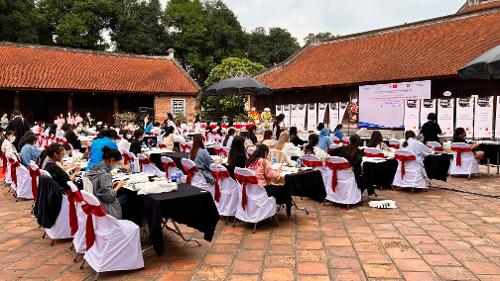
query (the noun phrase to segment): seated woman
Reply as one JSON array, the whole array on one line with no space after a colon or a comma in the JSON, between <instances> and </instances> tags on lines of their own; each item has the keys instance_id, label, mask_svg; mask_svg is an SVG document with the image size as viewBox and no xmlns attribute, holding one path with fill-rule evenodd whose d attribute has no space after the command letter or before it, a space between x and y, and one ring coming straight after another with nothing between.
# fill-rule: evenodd
<instances>
[{"instance_id":1,"label":"seated woman","mask_svg":"<svg viewBox=\"0 0 500 281\"><path fill-rule=\"evenodd\" d=\"M52 143L46 150L46 154L47 156L42 167L45 170L50 173L51 177L65 190L70 190L70 188L67 184L68 181L74 181L75 177L80 171L80 167L72 164L65 166L62 165L61 162L64 157L66 153L64 148L62 144ZM68 175L67 171L71 171Z\"/></svg>"},{"instance_id":2,"label":"seated woman","mask_svg":"<svg viewBox=\"0 0 500 281\"><path fill-rule=\"evenodd\" d=\"M232 142L227 161L227 168L232 178L233 176L234 178L234 169L235 167L244 168L247 160L246 150L245 147L245 139L241 136L235 136Z\"/></svg>"},{"instance_id":3,"label":"seated woman","mask_svg":"<svg viewBox=\"0 0 500 281\"><path fill-rule=\"evenodd\" d=\"M222 146L227 147L231 147L232 142L234 138L236 131L234 128L229 128L225 137L222 143Z\"/></svg>"},{"instance_id":4,"label":"seated woman","mask_svg":"<svg viewBox=\"0 0 500 281\"><path fill-rule=\"evenodd\" d=\"M318 147L327 152L332 142L330 138L330 130L327 128L322 128L320 132Z\"/></svg>"},{"instance_id":5,"label":"seated woman","mask_svg":"<svg viewBox=\"0 0 500 281\"><path fill-rule=\"evenodd\" d=\"M214 162L208 151L205 149L204 142L204 137L200 134L196 134L193 139L193 143L189 158L190 159L195 162L199 170L203 175L207 183L214 184L214 179L209 168L210 164L214 163Z\"/></svg>"},{"instance_id":6,"label":"seated woman","mask_svg":"<svg viewBox=\"0 0 500 281\"><path fill-rule=\"evenodd\" d=\"M130 152L135 154L136 155L142 152L142 145L145 133L144 130L140 129L138 129L134 131L134 138L131 142L130 147Z\"/></svg>"},{"instance_id":7,"label":"seated woman","mask_svg":"<svg viewBox=\"0 0 500 281\"><path fill-rule=\"evenodd\" d=\"M309 135L309 141L305 147L304 150L304 154L312 154L317 156L321 158L322 160L327 158L328 157L328 153L320 148L318 146L319 140L319 136L316 134L313 134Z\"/></svg>"},{"instance_id":8,"label":"seated woman","mask_svg":"<svg viewBox=\"0 0 500 281\"><path fill-rule=\"evenodd\" d=\"M261 144L263 144L267 146L268 148L272 148L276 145L276 141L272 139L273 135L273 132L270 130L265 130L263 136L263 140L262 138Z\"/></svg>"},{"instance_id":9,"label":"seated woman","mask_svg":"<svg viewBox=\"0 0 500 281\"><path fill-rule=\"evenodd\" d=\"M452 142L459 142L466 143L465 136L466 138L466 132L464 128L458 127L460 128L456 128L454 134ZM471 147L473 154L474 152L475 157L478 162L482 160L484 157L484 151L478 150L478 146L477 144L473 144Z\"/></svg>"},{"instance_id":10,"label":"seated woman","mask_svg":"<svg viewBox=\"0 0 500 281\"><path fill-rule=\"evenodd\" d=\"M174 132L175 128L171 126L165 128L165 134L163 137L163 143L165 144L166 148L173 151L174 150L175 140L175 136Z\"/></svg>"},{"instance_id":11,"label":"seated woman","mask_svg":"<svg viewBox=\"0 0 500 281\"><path fill-rule=\"evenodd\" d=\"M369 186L366 182L362 174L362 170L361 165L362 164L363 152L359 148L361 142L361 138L356 134L350 136L349 141L350 141L349 145L340 147L334 150L334 155L345 158L349 163L352 169L355 176L356 183L358 187L361 190L362 194L366 188L369 195L376 195L373 186Z\"/></svg>"},{"instance_id":12,"label":"seated woman","mask_svg":"<svg viewBox=\"0 0 500 281\"><path fill-rule=\"evenodd\" d=\"M121 153L116 149L112 149L106 146L102 150L102 161L94 166L86 172L85 176L92 182L94 195L97 197L104 208L106 213L118 219L122 219L122 205L127 201L126 194L118 198L117 193L124 185L124 181L120 181L113 185L112 179L111 170L120 166L120 162L122 159Z\"/></svg>"},{"instance_id":13,"label":"seated woman","mask_svg":"<svg viewBox=\"0 0 500 281\"><path fill-rule=\"evenodd\" d=\"M122 154L129 151L131 143L130 142L132 138L131 133L128 129L125 129L120 131L121 135L122 135L121 139L117 142L118 148L118 149Z\"/></svg>"},{"instance_id":14,"label":"seated woman","mask_svg":"<svg viewBox=\"0 0 500 281\"><path fill-rule=\"evenodd\" d=\"M432 150L423 143L420 141L415 139L416 135L413 131L410 130L405 132L405 141L402 145L402 147L413 152L416 156L417 160L421 165L423 169L425 174L424 162L425 157L431 154L432 154Z\"/></svg>"},{"instance_id":15,"label":"seated woman","mask_svg":"<svg viewBox=\"0 0 500 281\"><path fill-rule=\"evenodd\" d=\"M286 204L288 209L291 205L291 196L287 194L285 189L283 186L273 185L280 179L281 168L275 171L272 167L272 165L268 159L269 149L266 145L260 143L255 151L246 162L246 167L254 171L259 184L265 188L268 195L276 198L277 204Z\"/></svg>"},{"instance_id":16,"label":"seated woman","mask_svg":"<svg viewBox=\"0 0 500 281\"><path fill-rule=\"evenodd\" d=\"M76 150L79 150L81 147L81 143L77 136L75 132L77 128L75 125L63 124L62 129L64 132L64 136L69 144L71 144L72 148Z\"/></svg>"},{"instance_id":17,"label":"seated woman","mask_svg":"<svg viewBox=\"0 0 500 281\"><path fill-rule=\"evenodd\" d=\"M388 147L383 140L383 137L380 131L376 130L374 131L373 131L370 139L367 145L367 147L371 147L379 149L385 151L390 149Z\"/></svg>"},{"instance_id":18,"label":"seated woman","mask_svg":"<svg viewBox=\"0 0 500 281\"><path fill-rule=\"evenodd\" d=\"M290 133L289 131L290 138L290 142L296 146L301 146L307 143L307 141L303 141L303 140L299 138L298 134L297 127L290 127Z\"/></svg>"},{"instance_id":19,"label":"seated woman","mask_svg":"<svg viewBox=\"0 0 500 281\"><path fill-rule=\"evenodd\" d=\"M301 151L300 149L289 142L289 134L287 130L283 130L280 135L277 143L274 149L281 152L282 153L278 153L278 155L283 155L278 157L277 162L281 163L285 162L293 165L293 163L291 159L292 156L300 156Z\"/></svg>"}]
</instances>

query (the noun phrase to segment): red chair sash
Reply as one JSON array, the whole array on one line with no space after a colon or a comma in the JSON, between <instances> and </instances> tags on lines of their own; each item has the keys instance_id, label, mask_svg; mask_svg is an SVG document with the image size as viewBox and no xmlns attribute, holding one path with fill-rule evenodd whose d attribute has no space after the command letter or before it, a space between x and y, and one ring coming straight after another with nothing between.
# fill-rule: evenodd
<instances>
[{"instance_id":1,"label":"red chair sash","mask_svg":"<svg viewBox=\"0 0 500 281\"><path fill-rule=\"evenodd\" d=\"M227 151L222 148L218 149L219 148L214 148L213 150L216 155L226 157L228 156L227 153L228 155Z\"/></svg>"},{"instance_id":2,"label":"red chair sash","mask_svg":"<svg viewBox=\"0 0 500 281\"><path fill-rule=\"evenodd\" d=\"M469 147L453 147L450 149L454 152L456 152L457 157L456 162L456 166L461 166L461 153L466 152L472 152L472 149Z\"/></svg>"},{"instance_id":3,"label":"red chair sash","mask_svg":"<svg viewBox=\"0 0 500 281\"><path fill-rule=\"evenodd\" d=\"M93 245L95 241L95 235L92 216L95 215L99 217L103 217L107 214L101 205L97 206L87 204L83 204L82 206L82 210L87 214L86 229L86 249L89 250Z\"/></svg>"},{"instance_id":4,"label":"red chair sash","mask_svg":"<svg viewBox=\"0 0 500 281\"><path fill-rule=\"evenodd\" d=\"M186 151L191 149L191 146L188 144L180 144L180 146L182 150L182 151L186 152Z\"/></svg>"},{"instance_id":5,"label":"red chair sash","mask_svg":"<svg viewBox=\"0 0 500 281\"><path fill-rule=\"evenodd\" d=\"M337 171L340 170L349 169L351 168L349 162L337 163L332 163L327 161L326 164L326 166L332 170L332 180L331 187L333 192L335 193L337 184L338 184L338 178Z\"/></svg>"},{"instance_id":6,"label":"red chair sash","mask_svg":"<svg viewBox=\"0 0 500 281\"><path fill-rule=\"evenodd\" d=\"M143 165L146 165L152 163L148 160L150 159L144 158L146 159L139 159L139 164L141 173L143 170Z\"/></svg>"},{"instance_id":7,"label":"red chair sash","mask_svg":"<svg viewBox=\"0 0 500 281\"><path fill-rule=\"evenodd\" d=\"M2 159L2 166L3 164L2 169L4 174L5 174L7 166L7 159L5 153L4 153L0 151L0 155Z\"/></svg>"},{"instance_id":8,"label":"red chair sash","mask_svg":"<svg viewBox=\"0 0 500 281\"><path fill-rule=\"evenodd\" d=\"M390 144L391 147L395 149L399 149L400 148L400 144Z\"/></svg>"},{"instance_id":9,"label":"red chair sash","mask_svg":"<svg viewBox=\"0 0 500 281\"><path fill-rule=\"evenodd\" d=\"M214 178L215 185L214 190L214 200L217 202L219 202L220 198L220 191L219 180L224 179L230 177L230 175L228 171L226 170L224 171L212 171L211 173Z\"/></svg>"},{"instance_id":10,"label":"red chair sash","mask_svg":"<svg viewBox=\"0 0 500 281\"><path fill-rule=\"evenodd\" d=\"M161 149L166 148L168 147L166 145L162 143L163 144L159 144L159 148L163 148Z\"/></svg>"},{"instance_id":11,"label":"red chair sash","mask_svg":"<svg viewBox=\"0 0 500 281\"><path fill-rule=\"evenodd\" d=\"M438 151L439 152L443 151L443 147L441 146L435 146L434 149L434 151ZM430 145L426 145L430 148L432 148L432 146Z\"/></svg>"},{"instance_id":12,"label":"red chair sash","mask_svg":"<svg viewBox=\"0 0 500 281\"><path fill-rule=\"evenodd\" d=\"M198 167L199 166L194 166L188 169L187 167L183 166L183 168L186 174L186 182L187 184L191 184L192 178L197 171L199 170Z\"/></svg>"},{"instance_id":13,"label":"red chair sash","mask_svg":"<svg viewBox=\"0 0 500 281\"><path fill-rule=\"evenodd\" d=\"M405 173L405 165L406 161L411 161L416 160L416 159L415 155L405 155L395 154L395 159L401 161L401 177L403 180Z\"/></svg>"},{"instance_id":14,"label":"red chair sash","mask_svg":"<svg viewBox=\"0 0 500 281\"><path fill-rule=\"evenodd\" d=\"M335 145L336 144L340 144L342 142L339 140L334 140Z\"/></svg>"},{"instance_id":15,"label":"red chair sash","mask_svg":"<svg viewBox=\"0 0 500 281\"><path fill-rule=\"evenodd\" d=\"M83 200L82 196L79 190L74 192L70 190L67 190L66 192L69 204L69 222L71 230L71 235L73 235L77 232L78 228L78 223L76 211L75 203L80 202L84 201Z\"/></svg>"},{"instance_id":16,"label":"red chair sash","mask_svg":"<svg viewBox=\"0 0 500 281\"><path fill-rule=\"evenodd\" d=\"M38 178L41 174L40 169L38 168L35 170L33 170L29 165L28 169L30 174L31 179L32 191L35 202L37 198L38 182Z\"/></svg>"},{"instance_id":17,"label":"red chair sash","mask_svg":"<svg viewBox=\"0 0 500 281\"><path fill-rule=\"evenodd\" d=\"M125 164L127 164L134 161L134 158L127 153L123 153L125 154L122 154L123 160Z\"/></svg>"},{"instance_id":18,"label":"red chair sash","mask_svg":"<svg viewBox=\"0 0 500 281\"><path fill-rule=\"evenodd\" d=\"M16 186L17 188L17 177L16 168L20 166L20 162L12 158L9 158L9 162L11 167L11 177L13 182L14 182Z\"/></svg>"},{"instance_id":19,"label":"red chair sash","mask_svg":"<svg viewBox=\"0 0 500 281\"><path fill-rule=\"evenodd\" d=\"M176 166L175 162L171 161L173 162L162 162L162 165L164 169L166 174L166 177L168 180L169 176L169 167L176 167Z\"/></svg>"},{"instance_id":20,"label":"red chair sash","mask_svg":"<svg viewBox=\"0 0 500 281\"><path fill-rule=\"evenodd\" d=\"M367 157L379 157L383 158L384 156L384 154L382 153L372 153L364 152L364 156Z\"/></svg>"},{"instance_id":21,"label":"red chair sash","mask_svg":"<svg viewBox=\"0 0 500 281\"><path fill-rule=\"evenodd\" d=\"M258 184L258 180L257 180L256 176L246 176L239 174L235 174L235 179L241 183L242 185L242 207L245 211L246 210L247 200L246 188L246 184Z\"/></svg>"},{"instance_id":22,"label":"red chair sash","mask_svg":"<svg viewBox=\"0 0 500 281\"><path fill-rule=\"evenodd\" d=\"M323 164L322 161L314 160L311 161L311 160L302 159L302 163L306 166L314 168L316 167L320 167L324 165Z\"/></svg>"}]
</instances>

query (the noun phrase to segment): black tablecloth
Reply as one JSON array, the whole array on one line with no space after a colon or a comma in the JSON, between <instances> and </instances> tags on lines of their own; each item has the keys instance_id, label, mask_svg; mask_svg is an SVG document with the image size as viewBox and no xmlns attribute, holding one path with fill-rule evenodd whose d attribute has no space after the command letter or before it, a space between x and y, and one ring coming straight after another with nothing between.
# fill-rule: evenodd
<instances>
[{"instance_id":1,"label":"black tablecloth","mask_svg":"<svg viewBox=\"0 0 500 281\"><path fill-rule=\"evenodd\" d=\"M175 162L177 167L183 171L181 161L182 158L189 158L189 153L188 153L187 153L165 152L167 153L152 153L150 156L150 161L156 165L160 170L164 171L163 166L161 160L161 156L167 156L171 158Z\"/></svg>"},{"instance_id":2,"label":"black tablecloth","mask_svg":"<svg viewBox=\"0 0 500 281\"><path fill-rule=\"evenodd\" d=\"M151 241L155 250L158 255L164 254L164 248L162 230L162 218L169 218L175 221L196 229L204 233L204 239L208 241L212 240L216 225L219 219L219 214L210 193L196 187L186 184L178 184L178 191L144 196L144 209L150 232Z\"/></svg>"},{"instance_id":3,"label":"black tablecloth","mask_svg":"<svg viewBox=\"0 0 500 281\"><path fill-rule=\"evenodd\" d=\"M323 202L326 197L326 192L323 181L322 176L320 171L316 170L311 170L298 173L286 175L285 178L285 185L290 191L292 195L297 196L310 198L314 200L319 202Z\"/></svg>"},{"instance_id":4,"label":"black tablecloth","mask_svg":"<svg viewBox=\"0 0 500 281\"><path fill-rule=\"evenodd\" d=\"M367 161L363 162L363 176L368 186L391 187L397 170L398 164L397 159L389 159L383 162L369 162Z\"/></svg>"},{"instance_id":5,"label":"black tablecloth","mask_svg":"<svg viewBox=\"0 0 500 281\"><path fill-rule=\"evenodd\" d=\"M487 164L488 162L487 160L489 159L490 164L496 165L500 165L500 155L499 157L500 144L483 144L479 144L479 145L477 149L478 150L484 151L485 155L481 162L481 164Z\"/></svg>"},{"instance_id":6,"label":"black tablecloth","mask_svg":"<svg viewBox=\"0 0 500 281\"><path fill-rule=\"evenodd\" d=\"M207 152L211 155L216 155L215 150L214 152L214 147L206 147Z\"/></svg>"},{"instance_id":7,"label":"black tablecloth","mask_svg":"<svg viewBox=\"0 0 500 281\"><path fill-rule=\"evenodd\" d=\"M143 140L145 144L146 143L149 147L156 147L157 145L157 136L145 136Z\"/></svg>"},{"instance_id":8,"label":"black tablecloth","mask_svg":"<svg viewBox=\"0 0 500 281\"><path fill-rule=\"evenodd\" d=\"M448 154L442 153L444 154L435 154L427 156L424 160L424 163L427 175L429 179L435 179L445 181L447 180L450 161L452 156Z\"/></svg>"}]
</instances>

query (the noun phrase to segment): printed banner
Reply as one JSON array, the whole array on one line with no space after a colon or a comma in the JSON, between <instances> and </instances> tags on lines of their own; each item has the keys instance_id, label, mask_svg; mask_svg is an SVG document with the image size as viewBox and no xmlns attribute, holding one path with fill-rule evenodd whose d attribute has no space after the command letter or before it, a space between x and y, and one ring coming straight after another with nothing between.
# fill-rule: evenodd
<instances>
[{"instance_id":1,"label":"printed banner","mask_svg":"<svg viewBox=\"0 0 500 281\"><path fill-rule=\"evenodd\" d=\"M453 136L454 130L454 101L453 97L448 99L439 99L438 102L438 114L437 119L439 126L440 126L444 136L449 137Z\"/></svg>"},{"instance_id":2,"label":"printed banner","mask_svg":"<svg viewBox=\"0 0 500 281\"><path fill-rule=\"evenodd\" d=\"M328 103L318 103L318 123L327 123L329 122L325 121L326 110L328 109Z\"/></svg>"},{"instance_id":3,"label":"printed banner","mask_svg":"<svg viewBox=\"0 0 500 281\"><path fill-rule=\"evenodd\" d=\"M283 104L283 109L282 113L285 114L285 118L284 121L285 127L289 128L291 123L291 118L292 114L290 109L291 109L289 104L285 104L284 106Z\"/></svg>"},{"instance_id":4,"label":"printed banner","mask_svg":"<svg viewBox=\"0 0 500 281\"><path fill-rule=\"evenodd\" d=\"M293 115L295 116L295 123L291 125L295 125L299 131L304 130L305 128L305 121L307 105L305 104L297 104L296 106L296 110L295 110Z\"/></svg>"},{"instance_id":5,"label":"printed banner","mask_svg":"<svg viewBox=\"0 0 500 281\"><path fill-rule=\"evenodd\" d=\"M467 98L456 98L456 123L455 127L457 128L461 127L464 128L468 137L473 137L474 107L474 97L469 97Z\"/></svg>"},{"instance_id":6,"label":"printed banner","mask_svg":"<svg viewBox=\"0 0 500 281\"><path fill-rule=\"evenodd\" d=\"M407 100L405 102L404 121L405 131L410 130L414 131L418 136L419 130L419 124L420 118L419 120L420 108L420 101L418 100Z\"/></svg>"},{"instance_id":7,"label":"printed banner","mask_svg":"<svg viewBox=\"0 0 500 281\"><path fill-rule=\"evenodd\" d=\"M420 127L425 123L426 123L428 119L427 118L429 113L436 113L436 100L432 99L425 99L421 101L421 105L420 122L421 126Z\"/></svg>"},{"instance_id":8,"label":"printed banner","mask_svg":"<svg viewBox=\"0 0 500 281\"><path fill-rule=\"evenodd\" d=\"M495 137L496 139L500 139L500 96L497 96L496 101L496 115Z\"/></svg>"},{"instance_id":9,"label":"printed banner","mask_svg":"<svg viewBox=\"0 0 500 281\"><path fill-rule=\"evenodd\" d=\"M317 116L316 103L309 103L307 106L307 130L310 131L314 131L316 130L317 122Z\"/></svg>"},{"instance_id":10,"label":"printed banner","mask_svg":"<svg viewBox=\"0 0 500 281\"><path fill-rule=\"evenodd\" d=\"M474 138L491 138L493 135L492 129L493 119L493 107L494 99L493 95L488 97L478 97L475 103L474 126Z\"/></svg>"},{"instance_id":11,"label":"printed banner","mask_svg":"<svg viewBox=\"0 0 500 281\"><path fill-rule=\"evenodd\" d=\"M336 126L340 123L339 120L339 105L336 101L335 103L329 103L329 128L332 130L334 130Z\"/></svg>"},{"instance_id":12,"label":"printed banner","mask_svg":"<svg viewBox=\"0 0 500 281\"><path fill-rule=\"evenodd\" d=\"M347 102L339 102L339 113L338 122L339 124L343 122L344 118L349 118L348 117L344 116L346 115L347 108L349 103Z\"/></svg>"}]
</instances>

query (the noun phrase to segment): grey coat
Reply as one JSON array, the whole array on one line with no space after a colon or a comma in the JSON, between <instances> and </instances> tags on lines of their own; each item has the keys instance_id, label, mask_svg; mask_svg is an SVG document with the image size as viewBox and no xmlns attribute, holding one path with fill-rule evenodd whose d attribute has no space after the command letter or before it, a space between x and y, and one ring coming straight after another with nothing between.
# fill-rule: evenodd
<instances>
[{"instance_id":1,"label":"grey coat","mask_svg":"<svg viewBox=\"0 0 500 281\"><path fill-rule=\"evenodd\" d=\"M112 176L108 168L101 162L93 167L85 174L89 179L92 182L94 194L99 200L104 208L106 213L118 219L122 219L122 213L121 206L117 198L116 192L113 190Z\"/></svg>"}]
</instances>

